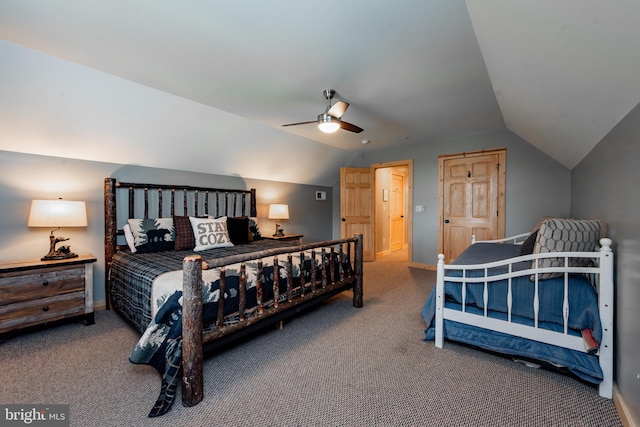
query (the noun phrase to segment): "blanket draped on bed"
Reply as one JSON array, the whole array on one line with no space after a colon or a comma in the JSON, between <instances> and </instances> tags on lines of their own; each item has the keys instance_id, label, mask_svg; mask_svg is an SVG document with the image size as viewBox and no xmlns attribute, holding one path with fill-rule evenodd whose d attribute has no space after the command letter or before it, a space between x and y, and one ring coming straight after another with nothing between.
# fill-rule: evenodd
<instances>
[{"instance_id":1,"label":"blanket draped on bed","mask_svg":"<svg viewBox=\"0 0 640 427\"><path fill-rule=\"evenodd\" d=\"M175 290L167 296L161 296L162 302L152 321L139 341L130 356L130 362L137 364L148 364L155 368L161 375L161 388L159 396L154 406L150 412L148 417L155 417L165 414L171 407L175 399L177 387L180 381L182 350L182 290ZM219 289L219 278L217 280L205 283L203 295L203 325L212 325L216 318L218 309ZM239 270L227 268L224 313L228 315L238 311L238 300ZM263 270L263 301L273 300L273 266L265 266ZM251 280L251 286L247 291L246 307L255 307L257 304L255 280ZM286 288L286 277L282 277L279 282L281 291ZM253 263L247 263L247 271L256 271L250 267Z\"/></svg>"},{"instance_id":2,"label":"blanket draped on bed","mask_svg":"<svg viewBox=\"0 0 640 427\"><path fill-rule=\"evenodd\" d=\"M182 350L182 303L181 275L173 275L181 278L172 291L163 283L163 293L154 297L159 308L130 356L130 362L138 364L150 364L161 374L161 390L158 398L148 417L155 417L165 414L171 407L175 399L177 387L180 381ZM311 278L311 255L306 256L302 272L299 253L292 256L291 267L285 259L279 262L278 276L279 302L287 300L287 275L290 267L293 283L292 298L300 293L301 276L307 284ZM218 307L220 274L219 269L203 270L203 323L205 327L213 325L217 316ZM239 263L226 267L226 286L224 304L225 322L235 323L239 306L238 298L240 281L240 268ZM245 262L246 270L246 307L245 316L256 315L257 299L256 285L258 272L257 261ZM273 290L274 268L272 260L264 258L262 273L263 308L270 308L273 304ZM330 263L330 256L326 253L324 259L320 253L316 254L317 278L321 277L323 263L326 269ZM342 262L342 269L352 269L345 257L335 254L334 259L335 263ZM338 280L339 272L336 267L334 280Z\"/></svg>"},{"instance_id":3,"label":"blanket draped on bed","mask_svg":"<svg viewBox=\"0 0 640 427\"><path fill-rule=\"evenodd\" d=\"M130 362L140 364L148 364L155 368L161 375L161 388L159 396L148 416L153 417L162 415L170 409L174 401L177 387L180 382L182 347L182 309L179 301L182 296L182 291L176 291L160 309L141 340L145 345L139 343L130 356Z\"/></svg>"}]
</instances>

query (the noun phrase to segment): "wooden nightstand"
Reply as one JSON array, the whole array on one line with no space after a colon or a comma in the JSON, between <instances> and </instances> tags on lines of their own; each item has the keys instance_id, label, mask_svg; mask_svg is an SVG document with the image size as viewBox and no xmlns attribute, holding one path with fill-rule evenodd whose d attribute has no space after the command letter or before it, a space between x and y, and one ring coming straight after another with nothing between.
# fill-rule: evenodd
<instances>
[{"instance_id":1,"label":"wooden nightstand","mask_svg":"<svg viewBox=\"0 0 640 427\"><path fill-rule=\"evenodd\" d=\"M19 261L0 262L0 334L63 319L81 317L87 325L94 323L93 302L93 264L97 260L92 254L82 254L75 258L60 260L42 261L38 259Z\"/></svg>"},{"instance_id":2,"label":"wooden nightstand","mask_svg":"<svg viewBox=\"0 0 640 427\"><path fill-rule=\"evenodd\" d=\"M288 234L290 235L278 236L261 236L264 238L274 240L293 242L297 244L302 244L302 240L303 236L302 234Z\"/></svg>"}]
</instances>

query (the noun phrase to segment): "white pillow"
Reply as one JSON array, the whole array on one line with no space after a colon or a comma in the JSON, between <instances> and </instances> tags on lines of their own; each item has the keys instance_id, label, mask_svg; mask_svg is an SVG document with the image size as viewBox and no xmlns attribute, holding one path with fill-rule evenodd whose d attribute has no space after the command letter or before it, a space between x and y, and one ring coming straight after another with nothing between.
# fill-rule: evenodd
<instances>
[{"instance_id":1,"label":"white pillow","mask_svg":"<svg viewBox=\"0 0 640 427\"><path fill-rule=\"evenodd\" d=\"M129 248L132 253L135 253L137 250L135 246L134 236L133 235L131 231L131 229L128 223L122 227L124 233L125 239Z\"/></svg>"},{"instance_id":2,"label":"white pillow","mask_svg":"<svg viewBox=\"0 0 640 427\"><path fill-rule=\"evenodd\" d=\"M229 237L227 226L227 216L216 218L205 218L189 217L193 230L196 245L193 251L201 251L209 249L234 246Z\"/></svg>"}]
</instances>

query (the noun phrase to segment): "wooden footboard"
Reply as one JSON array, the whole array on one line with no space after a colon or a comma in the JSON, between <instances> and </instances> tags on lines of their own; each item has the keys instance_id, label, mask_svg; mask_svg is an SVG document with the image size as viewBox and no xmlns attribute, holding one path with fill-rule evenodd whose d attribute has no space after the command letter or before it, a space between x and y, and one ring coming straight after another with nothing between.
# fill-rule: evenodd
<instances>
[{"instance_id":1,"label":"wooden footboard","mask_svg":"<svg viewBox=\"0 0 640 427\"><path fill-rule=\"evenodd\" d=\"M202 318L203 301L202 278L202 265L203 261L199 255L188 256L184 259L183 270L183 318L182 355L183 377L182 400L184 406L194 406L203 399L203 355L204 349L220 347L232 339L236 339L253 331L291 316L307 308L348 289L353 290L353 307L363 307L363 249L362 234L357 234L352 238L302 245L284 249L277 249L207 261L207 268L221 268L220 277L220 299L218 303L218 314L215 329L204 332ZM286 298L278 303L278 268L275 269L274 286L274 305L268 308L262 307L260 299L257 313L248 317L244 316L246 296L246 278L243 272L245 263L252 260L259 260L273 256L274 265L278 266L278 257L288 257L288 266ZM311 256L311 277L309 281L300 285L300 294L293 296L291 266L292 253L299 253L304 263L304 251L322 251L322 260L326 250L329 255L329 266L324 263L320 267L322 277L316 277L316 256ZM225 265L240 263L241 276L239 290L239 321L229 325L224 324ZM334 252L338 246L338 259L353 260L353 268L343 268L342 262L335 262ZM256 284L258 295L262 292L259 280ZM258 261L259 276L262 262Z\"/></svg>"}]
</instances>

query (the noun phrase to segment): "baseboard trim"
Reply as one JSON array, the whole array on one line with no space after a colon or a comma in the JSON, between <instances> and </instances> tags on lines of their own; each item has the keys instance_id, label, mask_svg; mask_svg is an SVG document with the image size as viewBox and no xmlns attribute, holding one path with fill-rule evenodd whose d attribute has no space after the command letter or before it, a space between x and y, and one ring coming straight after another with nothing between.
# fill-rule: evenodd
<instances>
[{"instance_id":1,"label":"baseboard trim","mask_svg":"<svg viewBox=\"0 0 640 427\"><path fill-rule=\"evenodd\" d=\"M437 266L436 265L432 265L412 262L408 264L409 267L414 268L422 269L426 270L435 271L437 270Z\"/></svg>"},{"instance_id":2,"label":"baseboard trim","mask_svg":"<svg viewBox=\"0 0 640 427\"><path fill-rule=\"evenodd\" d=\"M392 251L388 250L384 250L386 251L383 251L376 253L376 260L386 255L388 255L392 253Z\"/></svg>"},{"instance_id":3,"label":"baseboard trim","mask_svg":"<svg viewBox=\"0 0 640 427\"><path fill-rule=\"evenodd\" d=\"M616 385L614 385L613 392L614 403L617 411L621 419L622 423L625 427L638 427L639 425L633 417L625 402Z\"/></svg>"}]
</instances>

